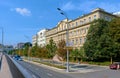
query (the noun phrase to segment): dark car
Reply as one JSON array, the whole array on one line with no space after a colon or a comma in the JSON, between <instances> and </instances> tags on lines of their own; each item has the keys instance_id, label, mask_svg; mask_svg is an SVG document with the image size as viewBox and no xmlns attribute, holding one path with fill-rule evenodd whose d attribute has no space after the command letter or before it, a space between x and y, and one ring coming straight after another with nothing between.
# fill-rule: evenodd
<instances>
[{"instance_id":1,"label":"dark car","mask_svg":"<svg viewBox=\"0 0 120 78\"><path fill-rule=\"evenodd\" d=\"M120 69L120 62L115 62L109 66L111 70L112 69Z\"/></svg>"},{"instance_id":2,"label":"dark car","mask_svg":"<svg viewBox=\"0 0 120 78\"><path fill-rule=\"evenodd\" d=\"M17 55L16 54L13 58L16 60L22 61L22 60L21 56Z\"/></svg>"}]
</instances>

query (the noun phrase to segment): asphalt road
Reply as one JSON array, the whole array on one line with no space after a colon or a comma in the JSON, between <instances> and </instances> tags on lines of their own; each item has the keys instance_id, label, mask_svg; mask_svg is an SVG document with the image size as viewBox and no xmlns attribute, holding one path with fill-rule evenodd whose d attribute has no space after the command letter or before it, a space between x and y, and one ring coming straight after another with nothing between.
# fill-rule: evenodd
<instances>
[{"instance_id":1,"label":"asphalt road","mask_svg":"<svg viewBox=\"0 0 120 78\"><path fill-rule=\"evenodd\" d=\"M23 66L23 67L27 69L29 73L32 73L30 74L34 77L32 78L120 78L120 70L112 70L107 68L94 66L87 67L87 68L91 69L89 68L91 67L92 70L96 70L95 71L83 73L81 73L79 72L84 70L83 69L79 69L79 71L78 72L74 72L66 73L65 71L61 72L57 71L57 72L47 68L42 67L37 65L22 61L16 61Z\"/></svg>"},{"instance_id":2,"label":"asphalt road","mask_svg":"<svg viewBox=\"0 0 120 78\"><path fill-rule=\"evenodd\" d=\"M32 74L31 75L34 77L32 78L73 78L71 77L66 74L57 72L46 68L41 67L37 65L32 64L27 62L21 61L17 61L18 63L22 65L25 69L27 69L28 72Z\"/></svg>"}]
</instances>

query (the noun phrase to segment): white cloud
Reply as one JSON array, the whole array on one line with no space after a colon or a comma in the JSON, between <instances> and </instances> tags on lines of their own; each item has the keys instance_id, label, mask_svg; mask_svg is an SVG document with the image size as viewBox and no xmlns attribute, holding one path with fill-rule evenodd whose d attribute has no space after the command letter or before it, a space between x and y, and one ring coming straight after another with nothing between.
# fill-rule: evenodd
<instances>
[{"instance_id":1,"label":"white cloud","mask_svg":"<svg viewBox=\"0 0 120 78\"><path fill-rule=\"evenodd\" d=\"M30 16L31 15L31 11L27 10L29 9L23 8L15 8L15 11L20 14L24 16ZM12 10L12 9L11 8L11 10Z\"/></svg>"},{"instance_id":2,"label":"white cloud","mask_svg":"<svg viewBox=\"0 0 120 78\"><path fill-rule=\"evenodd\" d=\"M89 12L94 9L100 7L98 8L102 8L109 12L120 11L120 9L117 7L120 7L120 3L104 2L102 0L101 2L95 1L85 1L73 2L69 1L69 2L62 4L62 8L60 8L67 11L70 10L78 10L86 12Z\"/></svg>"},{"instance_id":3,"label":"white cloud","mask_svg":"<svg viewBox=\"0 0 120 78\"><path fill-rule=\"evenodd\" d=\"M63 4L61 9L66 10L73 10L77 7L71 2L66 2L68 3Z\"/></svg>"}]
</instances>

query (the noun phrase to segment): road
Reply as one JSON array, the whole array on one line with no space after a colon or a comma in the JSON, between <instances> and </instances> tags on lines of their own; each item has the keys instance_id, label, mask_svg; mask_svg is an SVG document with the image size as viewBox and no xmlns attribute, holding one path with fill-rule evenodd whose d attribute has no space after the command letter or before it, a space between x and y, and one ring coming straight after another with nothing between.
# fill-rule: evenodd
<instances>
[{"instance_id":1,"label":"road","mask_svg":"<svg viewBox=\"0 0 120 78\"><path fill-rule=\"evenodd\" d=\"M68 75L63 73L59 73L49 69L41 67L37 65L26 62L22 61L16 61L23 66L23 67L27 69L29 73L32 73L30 74L34 77L32 78L73 78L69 76Z\"/></svg>"},{"instance_id":2,"label":"road","mask_svg":"<svg viewBox=\"0 0 120 78\"><path fill-rule=\"evenodd\" d=\"M28 70L28 72L32 74L33 78L120 78L120 70L111 70L107 68L102 67L92 66L93 67L90 66L92 70L96 70L95 71L83 73L79 72L84 70L83 69L79 69L79 71L78 72L74 72L66 73L66 72L62 70L63 71L56 71L46 68L40 66L30 63L23 61L17 61L18 63L22 65L22 66ZM90 69L89 66L88 68Z\"/></svg>"}]
</instances>

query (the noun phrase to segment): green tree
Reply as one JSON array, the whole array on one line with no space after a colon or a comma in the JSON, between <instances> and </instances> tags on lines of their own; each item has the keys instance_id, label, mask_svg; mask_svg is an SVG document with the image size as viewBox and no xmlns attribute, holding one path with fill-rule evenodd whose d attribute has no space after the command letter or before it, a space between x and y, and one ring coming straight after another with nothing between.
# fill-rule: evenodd
<instances>
[{"instance_id":1,"label":"green tree","mask_svg":"<svg viewBox=\"0 0 120 78\"><path fill-rule=\"evenodd\" d=\"M113 20L109 23L109 35L111 39L111 50L109 56L110 54L111 61L112 63L113 58L118 61L120 61L118 59L120 56L120 19L118 18Z\"/></svg>"},{"instance_id":2,"label":"green tree","mask_svg":"<svg viewBox=\"0 0 120 78\"><path fill-rule=\"evenodd\" d=\"M89 30L87 37L87 39L84 45L84 49L87 57L89 58L87 59L101 61L107 61L105 60L111 59L112 62L113 58L115 59L119 57L120 55L120 48L119 50L120 44L120 19L115 19L109 22L108 22L104 20L99 20L101 19L94 21Z\"/></svg>"},{"instance_id":3,"label":"green tree","mask_svg":"<svg viewBox=\"0 0 120 78\"><path fill-rule=\"evenodd\" d=\"M79 57L81 61L82 62L85 57L86 59L86 55L83 47L81 47L78 54L79 54Z\"/></svg>"},{"instance_id":4,"label":"green tree","mask_svg":"<svg viewBox=\"0 0 120 78\"><path fill-rule=\"evenodd\" d=\"M36 45L32 47L30 54L31 57L35 57L36 55L36 54L38 48L37 43L34 44Z\"/></svg>"},{"instance_id":5,"label":"green tree","mask_svg":"<svg viewBox=\"0 0 120 78\"><path fill-rule=\"evenodd\" d=\"M49 40L49 44L46 45L46 48L48 53L48 57L51 58L54 56L57 49L56 43L54 42L52 38Z\"/></svg>"},{"instance_id":6,"label":"green tree","mask_svg":"<svg viewBox=\"0 0 120 78\"><path fill-rule=\"evenodd\" d=\"M108 22L104 20L98 19L99 20L95 20L91 25L87 35L87 39L84 45L84 50L88 59L91 60L95 60L103 57L105 55L102 55L101 49L103 48L102 45L99 44L102 43L101 40L101 36L105 33L104 30L107 26L108 28Z\"/></svg>"}]
</instances>

